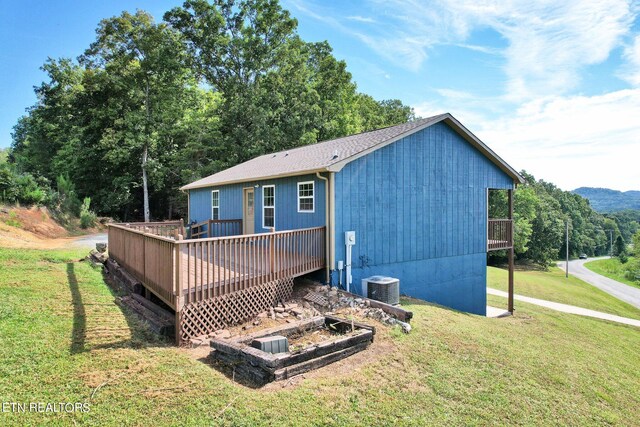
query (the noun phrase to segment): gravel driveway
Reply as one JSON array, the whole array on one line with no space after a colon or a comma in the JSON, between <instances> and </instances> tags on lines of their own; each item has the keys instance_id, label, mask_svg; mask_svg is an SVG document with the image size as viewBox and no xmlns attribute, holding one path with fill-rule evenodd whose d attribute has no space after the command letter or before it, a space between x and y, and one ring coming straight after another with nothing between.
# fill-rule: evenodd
<instances>
[{"instance_id":1,"label":"gravel driveway","mask_svg":"<svg viewBox=\"0 0 640 427\"><path fill-rule=\"evenodd\" d=\"M107 243L107 233L99 233L95 234L85 235L74 239L71 245L74 247L93 249L95 249L96 243Z\"/></svg>"}]
</instances>

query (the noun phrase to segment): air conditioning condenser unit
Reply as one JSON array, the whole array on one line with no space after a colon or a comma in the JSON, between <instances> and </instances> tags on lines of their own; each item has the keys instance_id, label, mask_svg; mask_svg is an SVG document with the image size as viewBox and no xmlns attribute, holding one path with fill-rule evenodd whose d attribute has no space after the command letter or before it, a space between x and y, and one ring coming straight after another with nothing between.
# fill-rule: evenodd
<instances>
[{"instance_id":1,"label":"air conditioning condenser unit","mask_svg":"<svg viewBox=\"0 0 640 427\"><path fill-rule=\"evenodd\" d=\"M399 304L399 279L385 276L373 276L362 280L362 288L364 296L368 298L383 302L392 305Z\"/></svg>"}]
</instances>

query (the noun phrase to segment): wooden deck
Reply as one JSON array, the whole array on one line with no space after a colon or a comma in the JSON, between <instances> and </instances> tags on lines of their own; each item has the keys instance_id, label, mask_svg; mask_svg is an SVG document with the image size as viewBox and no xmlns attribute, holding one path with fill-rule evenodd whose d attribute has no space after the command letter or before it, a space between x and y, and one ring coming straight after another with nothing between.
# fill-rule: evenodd
<instances>
[{"instance_id":1,"label":"wooden deck","mask_svg":"<svg viewBox=\"0 0 640 427\"><path fill-rule=\"evenodd\" d=\"M281 260L282 265L275 267L270 260L272 255L270 249L259 242L245 241L234 245L223 245L207 244L196 247L181 246L181 278L185 285L182 291L185 303L207 299L244 289L258 283L262 283L283 276L299 276L322 268L325 261L323 257L311 254L299 253L284 249L280 250L278 254L273 254Z\"/></svg>"},{"instance_id":2,"label":"wooden deck","mask_svg":"<svg viewBox=\"0 0 640 427\"><path fill-rule=\"evenodd\" d=\"M176 343L182 343L193 337L208 334L216 330L247 319L272 306L291 294L294 277L325 268L325 227L321 227L259 234L182 240L179 231L181 224L161 224L153 228L137 224L114 224L109 226L109 255L147 288L176 312ZM153 234L157 230L165 235Z\"/></svg>"},{"instance_id":3,"label":"wooden deck","mask_svg":"<svg viewBox=\"0 0 640 427\"><path fill-rule=\"evenodd\" d=\"M487 241L488 245L488 251L500 250L507 249L511 247L511 242L510 242L506 240L489 240Z\"/></svg>"},{"instance_id":4,"label":"wooden deck","mask_svg":"<svg viewBox=\"0 0 640 427\"><path fill-rule=\"evenodd\" d=\"M109 255L124 267L148 289L177 311L187 303L215 298L286 277L293 278L325 267L325 228L323 227L258 234L187 240L183 240L152 234L149 228L127 224L117 224L109 226Z\"/></svg>"}]
</instances>

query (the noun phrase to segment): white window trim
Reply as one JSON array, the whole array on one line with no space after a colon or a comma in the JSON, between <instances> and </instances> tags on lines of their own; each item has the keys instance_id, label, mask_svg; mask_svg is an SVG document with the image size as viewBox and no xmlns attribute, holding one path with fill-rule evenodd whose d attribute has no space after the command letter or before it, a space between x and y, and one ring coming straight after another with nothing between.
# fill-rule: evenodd
<instances>
[{"instance_id":1,"label":"white window trim","mask_svg":"<svg viewBox=\"0 0 640 427\"><path fill-rule=\"evenodd\" d=\"M211 200L212 204L211 213L211 219L214 220L215 220L214 215L214 208L217 208L218 210L218 218L216 219L220 219L220 195L219 190L212 190L211 193ZM217 193L218 197L217 198L218 205L216 206L213 205L213 194L216 193Z\"/></svg>"},{"instance_id":2,"label":"white window trim","mask_svg":"<svg viewBox=\"0 0 640 427\"><path fill-rule=\"evenodd\" d=\"M314 213L315 211L315 181L307 181L303 182L298 182L297 185L297 212L300 213ZM307 184L311 184L312 186L312 196L305 196L301 198L306 199L312 198L313 208L314 209L308 210L301 210L300 207L301 196L300 195L300 187L301 185L305 185Z\"/></svg>"},{"instance_id":3,"label":"white window trim","mask_svg":"<svg viewBox=\"0 0 640 427\"><path fill-rule=\"evenodd\" d=\"M273 228L275 228L276 214L276 207L275 209L276 202L276 198L275 185L266 185L262 186L262 225L263 229L269 229L272 227L270 226L266 226L265 223L265 208L268 207L273 209L273 215L274 219ZM273 188L273 206L265 206L265 188Z\"/></svg>"}]
</instances>

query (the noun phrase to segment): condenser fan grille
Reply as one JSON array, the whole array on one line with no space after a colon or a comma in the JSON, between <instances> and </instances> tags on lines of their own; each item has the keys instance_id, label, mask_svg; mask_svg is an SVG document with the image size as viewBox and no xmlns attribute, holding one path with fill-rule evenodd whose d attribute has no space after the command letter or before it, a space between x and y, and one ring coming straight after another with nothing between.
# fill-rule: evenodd
<instances>
[{"instance_id":1,"label":"condenser fan grille","mask_svg":"<svg viewBox=\"0 0 640 427\"><path fill-rule=\"evenodd\" d=\"M367 297L379 301L392 305L399 304L399 280L387 277L378 278L375 276L367 280Z\"/></svg>"}]
</instances>

